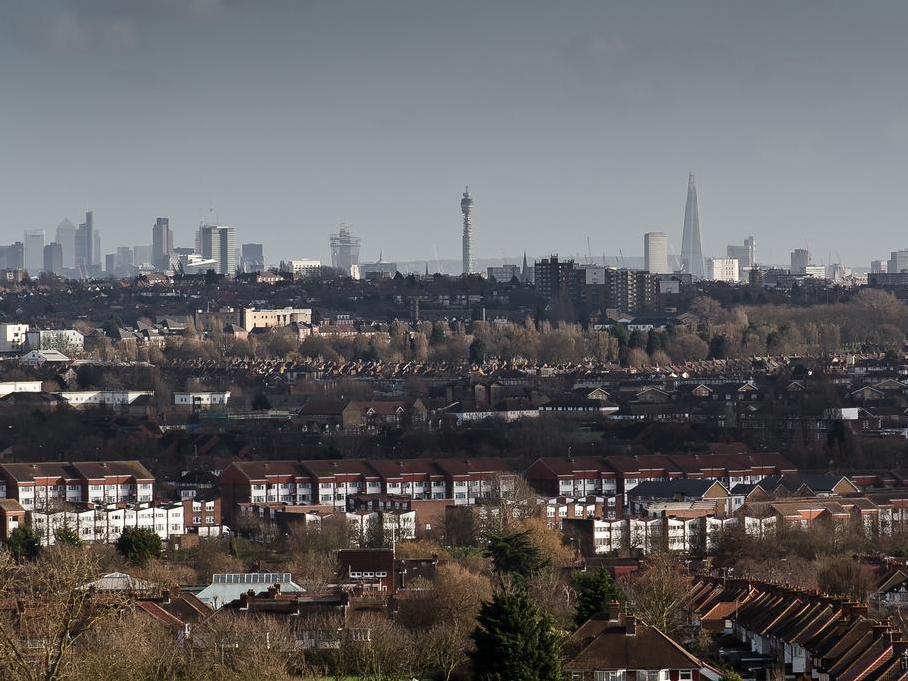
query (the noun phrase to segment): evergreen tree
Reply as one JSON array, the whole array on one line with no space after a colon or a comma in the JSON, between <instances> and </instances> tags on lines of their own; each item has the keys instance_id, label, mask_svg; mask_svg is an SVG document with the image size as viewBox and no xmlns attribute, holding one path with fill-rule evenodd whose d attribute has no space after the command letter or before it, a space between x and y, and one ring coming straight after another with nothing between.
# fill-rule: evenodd
<instances>
[{"instance_id":1,"label":"evergreen tree","mask_svg":"<svg viewBox=\"0 0 908 681\"><path fill-rule=\"evenodd\" d=\"M69 546L81 546L83 543L76 530L68 525L65 525L57 529L54 534L56 544L61 544Z\"/></svg>"},{"instance_id":2,"label":"evergreen tree","mask_svg":"<svg viewBox=\"0 0 908 681\"><path fill-rule=\"evenodd\" d=\"M476 337L469 346L469 359L472 364L481 364L485 361L487 353L486 346L482 339Z\"/></svg>"},{"instance_id":3,"label":"evergreen tree","mask_svg":"<svg viewBox=\"0 0 908 681\"><path fill-rule=\"evenodd\" d=\"M520 579L525 579L535 574L549 563L544 559L539 549L531 540L529 531L506 534L490 534L486 555L492 559L495 571L502 575L507 574Z\"/></svg>"},{"instance_id":4,"label":"evergreen tree","mask_svg":"<svg viewBox=\"0 0 908 681\"><path fill-rule=\"evenodd\" d=\"M12 530L6 542L8 549L15 559L19 561L24 559L31 560L37 557L41 548L39 539L33 528L29 525L25 525Z\"/></svg>"},{"instance_id":5,"label":"evergreen tree","mask_svg":"<svg viewBox=\"0 0 908 681\"><path fill-rule=\"evenodd\" d=\"M162 542L160 537L153 529L133 527L125 529L116 542L116 550L130 562L136 564L144 564L148 559L160 557L162 550Z\"/></svg>"},{"instance_id":6,"label":"evergreen tree","mask_svg":"<svg viewBox=\"0 0 908 681\"><path fill-rule=\"evenodd\" d=\"M577 602L574 620L576 625L580 626L595 615L605 610L610 601L619 599L621 593L607 569L601 568L591 572L577 572L572 579L572 585L577 597Z\"/></svg>"},{"instance_id":7,"label":"evergreen tree","mask_svg":"<svg viewBox=\"0 0 908 681\"><path fill-rule=\"evenodd\" d=\"M518 588L510 591L499 591L491 602L483 603L478 619L478 625L472 636L475 646L472 656L474 678L478 681L561 681L561 659L560 640L551 617L532 602L524 589Z\"/></svg>"}]
</instances>

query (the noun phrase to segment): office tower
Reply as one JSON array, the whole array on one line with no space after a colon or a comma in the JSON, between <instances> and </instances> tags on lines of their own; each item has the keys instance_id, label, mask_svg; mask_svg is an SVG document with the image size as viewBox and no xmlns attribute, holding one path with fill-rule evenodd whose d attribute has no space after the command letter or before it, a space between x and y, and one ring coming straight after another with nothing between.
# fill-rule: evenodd
<instances>
[{"instance_id":1,"label":"office tower","mask_svg":"<svg viewBox=\"0 0 908 681\"><path fill-rule=\"evenodd\" d=\"M105 254L105 264L104 271L109 274L113 274L116 269L116 253Z\"/></svg>"},{"instance_id":2,"label":"office tower","mask_svg":"<svg viewBox=\"0 0 908 681\"><path fill-rule=\"evenodd\" d=\"M755 248L755 240L753 236L750 236L744 240L743 245L727 245L727 257L737 259L739 263L739 279L743 281L746 277L745 272L751 269L756 265Z\"/></svg>"},{"instance_id":3,"label":"office tower","mask_svg":"<svg viewBox=\"0 0 908 681\"><path fill-rule=\"evenodd\" d=\"M85 222L81 223L78 228L76 234L74 256L74 265L76 269L80 271L81 276L86 276L94 261L93 252L95 241L93 233L93 211L87 211L85 215Z\"/></svg>"},{"instance_id":4,"label":"office tower","mask_svg":"<svg viewBox=\"0 0 908 681\"><path fill-rule=\"evenodd\" d=\"M165 271L170 269L170 260L173 247L172 238L172 231L169 226L169 218L158 217L153 227L152 258L154 267L160 271Z\"/></svg>"},{"instance_id":5,"label":"office tower","mask_svg":"<svg viewBox=\"0 0 908 681\"><path fill-rule=\"evenodd\" d=\"M63 262L62 267L72 269L75 265L75 252L76 234L77 230L74 224L65 217L56 228L56 242L60 244L63 255Z\"/></svg>"},{"instance_id":6,"label":"office tower","mask_svg":"<svg viewBox=\"0 0 908 681\"><path fill-rule=\"evenodd\" d=\"M689 181L683 228L681 258L682 271L691 274L694 279L702 279L704 275L704 263L702 253L697 194L693 171L689 175Z\"/></svg>"},{"instance_id":7,"label":"office tower","mask_svg":"<svg viewBox=\"0 0 908 681\"><path fill-rule=\"evenodd\" d=\"M807 272L807 268L810 264L810 259L808 249L796 249L791 253L790 260L790 270L792 274L803 275Z\"/></svg>"},{"instance_id":8,"label":"office tower","mask_svg":"<svg viewBox=\"0 0 908 681\"><path fill-rule=\"evenodd\" d=\"M114 262L114 271L125 276L132 276L135 264L134 257L134 252L132 248L128 247L117 247Z\"/></svg>"},{"instance_id":9,"label":"office tower","mask_svg":"<svg viewBox=\"0 0 908 681\"><path fill-rule=\"evenodd\" d=\"M735 258L709 258L706 262L706 277L708 280L735 283L739 281L739 261Z\"/></svg>"},{"instance_id":10,"label":"office tower","mask_svg":"<svg viewBox=\"0 0 908 681\"><path fill-rule=\"evenodd\" d=\"M260 272L265 270L263 251L263 245L259 243L249 243L241 245L240 268L243 273ZM357 262L358 260L358 252L357 254Z\"/></svg>"},{"instance_id":11,"label":"office tower","mask_svg":"<svg viewBox=\"0 0 908 681\"><path fill-rule=\"evenodd\" d=\"M649 272L655 274L661 274L670 273L668 262L668 242L666 234L659 232L652 232L644 234L644 258L645 262L644 269Z\"/></svg>"},{"instance_id":12,"label":"office tower","mask_svg":"<svg viewBox=\"0 0 908 681\"><path fill-rule=\"evenodd\" d=\"M888 262L886 271L889 273L899 273L908 270L908 250L900 250L891 252L890 258Z\"/></svg>"},{"instance_id":13,"label":"office tower","mask_svg":"<svg viewBox=\"0 0 908 681\"><path fill-rule=\"evenodd\" d=\"M331 262L333 268L341 270L345 275L350 275L354 266L359 266L360 239L352 234L349 225L342 224L339 228L337 233L331 234L330 239Z\"/></svg>"},{"instance_id":14,"label":"office tower","mask_svg":"<svg viewBox=\"0 0 908 681\"><path fill-rule=\"evenodd\" d=\"M93 229L92 264L93 267L100 268L101 262L101 238L100 233L97 229Z\"/></svg>"},{"instance_id":15,"label":"office tower","mask_svg":"<svg viewBox=\"0 0 908 681\"><path fill-rule=\"evenodd\" d=\"M59 274L63 268L63 252L62 245L57 242L51 242L44 247L43 252L43 271L53 274Z\"/></svg>"},{"instance_id":16,"label":"office tower","mask_svg":"<svg viewBox=\"0 0 908 681\"><path fill-rule=\"evenodd\" d=\"M135 267L147 266L152 267L152 245L135 245L133 248L133 262Z\"/></svg>"},{"instance_id":17,"label":"office tower","mask_svg":"<svg viewBox=\"0 0 908 681\"><path fill-rule=\"evenodd\" d=\"M473 272L472 239L472 230L471 213L473 205L473 200L470 194L467 186L462 196L461 205L463 216L462 252L463 264L463 274L467 275Z\"/></svg>"},{"instance_id":18,"label":"office tower","mask_svg":"<svg viewBox=\"0 0 908 681\"><path fill-rule=\"evenodd\" d=\"M44 230L26 230L24 233L24 251L25 269L33 276L37 275L43 269L43 256L45 236Z\"/></svg>"},{"instance_id":19,"label":"office tower","mask_svg":"<svg viewBox=\"0 0 908 681\"><path fill-rule=\"evenodd\" d=\"M15 242L6 247L5 268L13 270L20 270L24 269L24 246L23 242Z\"/></svg>"},{"instance_id":20,"label":"office tower","mask_svg":"<svg viewBox=\"0 0 908 681\"><path fill-rule=\"evenodd\" d=\"M235 242L235 231L233 227L227 226L204 225L200 226L201 254L204 259L213 259L216 263L215 271L222 275L233 275L236 269Z\"/></svg>"},{"instance_id":21,"label":"office tower","mask_svg":"<svg viewBox=\"0 0 908 681\"><path fill-rule=\"evenodd\" d=\"M888 262L884 260L872 260L870 267L870 272L875 274L884 273L888 272Z\"/></svg>"}]
</instances>

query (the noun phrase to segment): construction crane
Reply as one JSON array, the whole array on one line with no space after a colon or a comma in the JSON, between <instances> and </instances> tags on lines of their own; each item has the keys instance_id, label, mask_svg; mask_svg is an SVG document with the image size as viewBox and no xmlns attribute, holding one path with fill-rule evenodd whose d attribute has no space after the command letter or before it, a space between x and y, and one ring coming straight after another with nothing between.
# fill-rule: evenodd
<instances>
[{"instance_id":1,"label":"construction crane","mask_svg":"<svg viewBox=\"0 0 908 681\"><path fill-rule=\"evenodd\" d=\"M621 268L622 269L626 269L625 264L623 253L622 249L620 248L618 249L619 255L619 264Z\"/></svg>"},{"instance_id":2,"label":"construction crane","mask_svg":"<svg viewBox=\"0 0 908 681\"><path fill-rule=\"evenodd\" d=\"M591 237L587 236L587 262L592 265L593 264L593 260L591 248L590 238Z\"/></svg>"}]
</instances>

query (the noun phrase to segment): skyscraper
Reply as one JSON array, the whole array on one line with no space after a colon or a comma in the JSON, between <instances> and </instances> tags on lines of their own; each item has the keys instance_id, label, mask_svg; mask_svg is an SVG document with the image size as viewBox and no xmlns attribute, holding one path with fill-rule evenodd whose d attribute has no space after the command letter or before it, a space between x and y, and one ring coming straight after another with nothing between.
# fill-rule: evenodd
<instances>
[{"instance_id":1,"label":"skyscraper","mask_svg":"<svg viewBox=\"0 0 908 681\"><path fill-rule=\"evenodd\" d=\"M173 246L172 241L172 231L169 226L169 219L164 217L158 217L153 227L152 259L154 267L158 270L165 271L170 269L170 258Z\"/></svg>"},{"instance_id":2,"label":"skyscraper","mask_svg":"<svg viewBox=\"0 0 908 681\"><path fill-rule=\"evenodd\" d=\"M77 229L72 222L65 218L57 225L56 234L56 242L60 244L62 251L62 268L73 268L75 265L75 246Z\"/></svg>"},{"instance_id":3,"label":"skyscraper","mask_svg":"<svg viewBox=\"0 0 908 681\"><path fill-rule=\"evenodd\" d=\"M241 245L240 270L245 273L262 272L265 268L263 250L263 245L259 243L247 243Z\"/></svg>"},{"instance_id":4,"label":"skyscraper","mask_svg":"<svg viewBox=\"0 0 908 681\"><path fill-rule=\"evenodd\" d=\"M654 274L665 274L670 273L668 262L668 240L666 234L659 232L652 232L644 234L645 266L645 270Z\"/></svg>"},{"instance_id":5,"label":"skyscraper","mask_svg":"<svg viewBox=\"0 0 908 681\"><path fill-rule=\"evenodd\" d=\"M461 203L461 208L463 215L462 254L463 262L463 274L466 275L473 272L472 240L472 230L471 213L473 205L473 200L470 194L467 186L462 196Z\"/></svg>"},{"instance_id":6,"label":"skyscraper","mask_svg":"<svg viewBox=\"0 0 908 681\"><path fill-rule=\"evenodd\" d=\"M234 228L229 226L204 225L200 225L201 255L206 259L212 259L216 261L215 271L222 275L233 275L236 269L235 234Z\"/></svg>"},{"instance_id":7,"label":"skyscraper","mask_svg":"<svg viewBox=\"0 0 908 681\"><path fill-rule=\"evenodd\" d=\"M790 270L792 274L801 275L806 274L810 261L809 251L806 249L796 249L791 253L790 260Z\"/></svg>"},{"instance_id":8,"label":"skyscraper","mask_svg":"<svg viewBox=\"0 0 908 681\"><path fill-rule=\"evenodd\" d=\"M340 270L350 276L354 266L359 266L360 238L353 236L349 225L342 224L339 228L337 233L332 234L329 239L330 243L331 259L332 267Z\"/></svg>"},{"instance_id":9,"label":"skyscraper","mask_svg":"<svg viewBox=\"0 0 908 681\"><path fill-rule=\"evenodd\" d=\"M697 194L693 171L689 175L689 180L683 227L681 258L682 271L691 274L694 279L703 279L705 274L701 243Z\"/></svg>"},{"instance_id":10,"label":"skyscraper","mask_svg":"<svg viewBox=\"0 0 908 681\"><path fill-rule=\"evenodd\" d=\"M85 215L85 222L81 223L78 228L76 233L74 253L74 267L80 271L81 276L87 276L93 264L94 260L93 254L95 241L93 231L93 211L87 211Z\"/></svg>"},{"instance_id":11,"label":"skyscraper","mask_svg":"<svg viewBox=\"0 0 908 681\"><path fill-rule=\"evenodd\" d=\"M56 242L52 242L44 246L43 253L43 271L53 274L57 274L63 269L63 254L62 245Z\"/></svg>"},{"instance_id":12,"label":"skyscraper","mask_svg":"<svg viewBox=\"0 0 908 681\"><path fill-rule=\"evenodd\" d=\"M749 236L744 241L743 246L735 245L727 245L727 257L737 259L739 263L739 279L742 281L746 280L746 272L751 269L756 265L755 249L755 240L753 236Z\"/></svg>"},{"instance_id":13,"label":"skyscraper","mask_svg":"<svg viewBox=\"0 0 908 681\"><path fill-rule=\"evenodd\" d=\"M26 230L24 233L24 245L25 267L29 274L35 277L43 268L43 262L45 235L44 230Z\"/></svg>"}]
</instances>

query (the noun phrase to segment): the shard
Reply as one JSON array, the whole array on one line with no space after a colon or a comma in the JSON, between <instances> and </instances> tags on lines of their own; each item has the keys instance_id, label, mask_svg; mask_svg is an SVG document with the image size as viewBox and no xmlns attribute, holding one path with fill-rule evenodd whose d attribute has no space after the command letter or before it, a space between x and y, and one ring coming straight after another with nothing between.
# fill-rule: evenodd
<instances>
[{"instance_id":1,"label":"the shard","mask_svg":"<svg viewBox=\"0 0 908 681\"><path fill-rule=\"evenodd\" d=\"M704 262L702 253L697 196L694 175L692 171L689 176L688 192L685 210L681 254L681 266L683 272L691 274L694 279L702 279L705 275Z\"/></svg>"}]
</instances>

